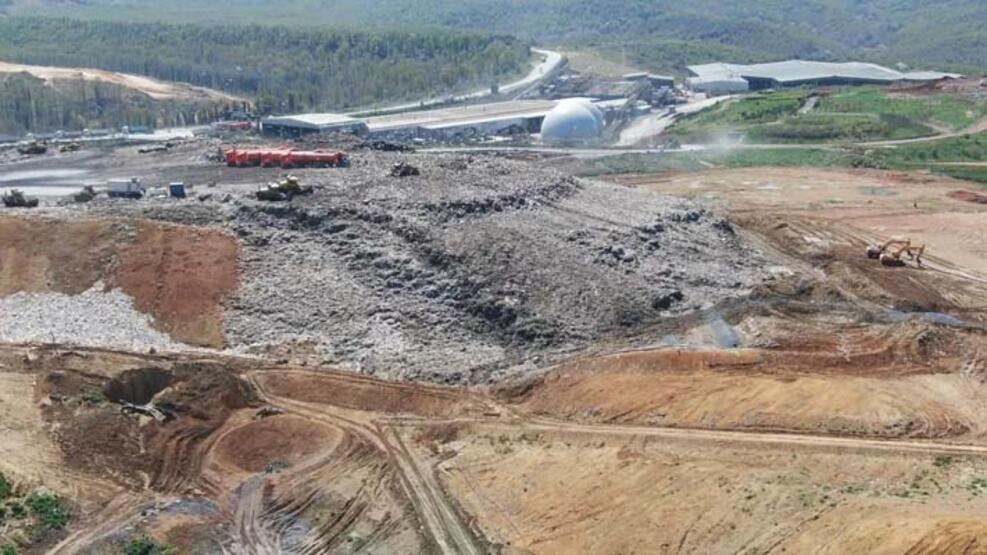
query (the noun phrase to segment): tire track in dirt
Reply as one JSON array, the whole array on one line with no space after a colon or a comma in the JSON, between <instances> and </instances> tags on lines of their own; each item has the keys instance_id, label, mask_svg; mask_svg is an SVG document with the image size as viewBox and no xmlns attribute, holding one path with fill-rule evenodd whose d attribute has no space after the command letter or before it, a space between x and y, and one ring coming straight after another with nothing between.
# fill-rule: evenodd
<instances>
[{"instance_id":1,"label":"tire track in dirt","mask_svg":"<svg viewBox=\"0 0 987 555\"><path fill-rule=\"evenodd\" d=\"M359 422L356 412L325 405L313 405L271 395L263 387L256 378L257 372L253 372L246 375L262 400L283 410L340 427L365 439L387 455L389 460L399 472L406 492L424 526L428 529L431 537L443 553L455 553L480 554L486 552L480 542L462 522L446 496L438 487L436 479L424 472L409 451L393 445L387 438L387 431L377 427L372 422Z\"/></svg>"}]
</instances>

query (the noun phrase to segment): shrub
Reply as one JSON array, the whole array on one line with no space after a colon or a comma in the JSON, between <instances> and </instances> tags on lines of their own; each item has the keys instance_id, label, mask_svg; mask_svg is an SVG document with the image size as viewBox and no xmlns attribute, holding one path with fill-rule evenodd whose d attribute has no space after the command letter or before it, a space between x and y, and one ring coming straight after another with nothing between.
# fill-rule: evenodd
<instances>
[{"instance_id":1,"label":"shrub","mask_svg":"<svg viewBox=\"0 0 987 555\"><path fill-rule=\"evenodd\" d=\"M12 485L6 477L1 471L0 473L0 501L4 500L10 496L12 492Z\"/></svg>"},{"instance_id":2,"label":"shrub","mask_svg":"<svg viewBox=\"0 0 987 555\"><path fill-rule=\"evenodd\" d=\"M26 504L31 510L46 527L57 530L65 527L65 526L71 518L71 513L58 496L51 494L34 492L26 500Z\"/></svg>"},{"instance_id":3,"label":"shrub","mask_svg":"<svg viewBox=\"0 0 987 555\"><path fill-rule=\"evenodd\" d=\"M171 547L159 545L147 536L131 540L125 551L125 555L170 555L173 551Z\"/></svg>"}]
</instances>

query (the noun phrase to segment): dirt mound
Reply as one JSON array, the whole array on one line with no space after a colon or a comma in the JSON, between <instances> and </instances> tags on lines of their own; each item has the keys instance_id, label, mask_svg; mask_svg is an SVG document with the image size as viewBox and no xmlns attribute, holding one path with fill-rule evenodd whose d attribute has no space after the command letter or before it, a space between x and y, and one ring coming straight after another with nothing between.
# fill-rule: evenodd
<instances>
[{"instance_id":1,"label":"dirt mound","mask_svg":"<svg viewBox=\"0 0 987 555\"><path fill-rule=\"evenodd\" d=\"M68 220L0 217L0 298L19 292L35 293L50 292L79 295L101 282L107 290L118 288L133 299L138 310L152 316L156 328L169 334L173 339L195 345L219 347L224 345L222 305L237 287L237 241L219 230L209 230L132 220Z\"/></svg>"},{"instance_id":2,"label":"dirt mound","mask_svg":"<svg viewBox=\"0 0 987 555\"><path fill-rule=\"evenodd\" d=\"M255 421L235 429L223 437L216 446L216 457L236 467L250 473L262 472L271 464L292 466L317 453L333 451L333 445L340 441L340 432L308 420L289 416L278 416Z\"/></svg>"},{"instance_id":3,"label":"dirt mound","mask_svg":"<svg viewBox=\"0 0 987 555\"><path fill-rule=\"evenodd\" d=\"M502 394L532 413L585 422L639 424L700 428L769 430L888 437L976 437L987 425L979 411L971 409L987 398L987 386L966 384L966 377L957 373L958 367L972 369L986 344L978 332L965 333L921 322L815 329L788 320L769 325L764 323L739 325L746 341L747 333L772 336L770 347L729 350L662 349L575 360L562 365L536 381L503 390ZM771 334L767 329L791 330Z\"/></svg>"},{"instance_id":4,"label":"dirt mound","mask_svg":"<svg viewBox=\"0 0 987 555\"><path fill-rule=\"evenodd\" d=\"M358 153L351 168L309 175L317 193L284 205L239 199L209 213L210 206L184 210L142 210L152 217L200 224L204 215L232 228L244 243L242 282L227 312L226 333L234 344L260 347L293 341L318 343L322 361L374 375L449 383L480 383L498 379L500 370L531 357L581 345L601 336L622 337L676 315L689 313L712 302L744 295L761 279L761 259L720 215L697 203L595 182L584 182L527 164L490 157L443 156L370 151ZM421 169L421 175L398 180L386 176L388 167L403 159Z\"/></svg>"},{"instance_id":5,"label":"dirt mound","mask_svg":"<svg viewBox=\"0 0 987 555\"><path fill-rule=\"evenodd\" d=\"M987 195L970 191L962 190L958 190L949 193L948 196L951 198L962 201L980 204L987 204Z\"/></svg>"},{"instance_id":6,"label":"dirt mound","mask_svg":"<svg viewBox=\"0 0 987 555\"><path fill-rule=\"evenodd\" d=\"M982 521L962 521L958 522L948 522L938 525L935 530L925 535L920 541L907 551L907 555L925 555L943 553L970 554L987 552L987 525Z\"/></svg>"}]
</instances>

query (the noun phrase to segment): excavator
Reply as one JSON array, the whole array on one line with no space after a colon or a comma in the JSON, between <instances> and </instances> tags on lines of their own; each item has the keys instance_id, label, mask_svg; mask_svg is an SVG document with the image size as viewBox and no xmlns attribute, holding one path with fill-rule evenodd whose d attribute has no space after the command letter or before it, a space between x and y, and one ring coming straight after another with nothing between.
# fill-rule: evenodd
<instances>
[{"instance_id":1,"label":"excavator","mask_svg":"<svg viewBox=\"0 0 987 555\"><path fill-rule=\"evenodd\" d=\"M922 267L922 256L925 251L926 245L912 245L911 240L893 239L881 245L870 245L867 249L867 257L873 259L878 259L882 265L892 267L899 267L906 266L902 256L907 255L909 259L914 260L918 267Z\"/></svg>"}]
</instances>

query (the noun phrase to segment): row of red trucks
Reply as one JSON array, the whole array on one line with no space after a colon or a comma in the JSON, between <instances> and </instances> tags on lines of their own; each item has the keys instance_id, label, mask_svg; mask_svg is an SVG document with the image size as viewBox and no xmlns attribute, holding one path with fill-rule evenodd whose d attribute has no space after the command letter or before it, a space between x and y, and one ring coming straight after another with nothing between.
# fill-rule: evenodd
<instances>
[{"instance_id":1,"label":"row of red trucks","mask_svg":"<svg viewBox=\"0 0 987 555\"><path fill-rule=\"evenodd\" d=\"M293 168L306 167L343 167L348 166L349 162L348 156L341 152L316 150L312 151L295 150L286 148L274 149L245 149L233 148L225 152L227 165L231 167L252 167L250 166Z\"/></svg>"}]
</instances>

